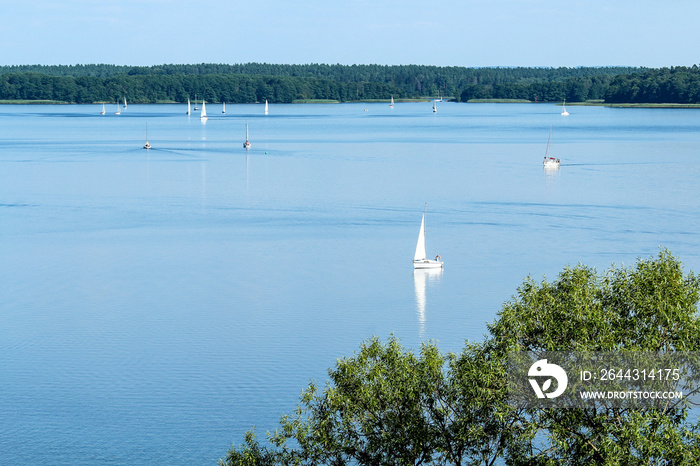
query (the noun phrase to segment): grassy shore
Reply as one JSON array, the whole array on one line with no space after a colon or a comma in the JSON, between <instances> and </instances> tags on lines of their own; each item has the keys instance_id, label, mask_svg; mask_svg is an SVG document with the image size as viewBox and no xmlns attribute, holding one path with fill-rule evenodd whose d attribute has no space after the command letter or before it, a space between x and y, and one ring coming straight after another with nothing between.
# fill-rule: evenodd
<instances>
[{"instance_id":1,"label":"grassy shore","mask_svg":"<svg viewBox=\"0 0 700 466\"><path fill-rule=\"evenodd\" d=\"M0 104L69 104L69 102L62 101L48 100L0 100Z\"/></svg>"}]
</instances>

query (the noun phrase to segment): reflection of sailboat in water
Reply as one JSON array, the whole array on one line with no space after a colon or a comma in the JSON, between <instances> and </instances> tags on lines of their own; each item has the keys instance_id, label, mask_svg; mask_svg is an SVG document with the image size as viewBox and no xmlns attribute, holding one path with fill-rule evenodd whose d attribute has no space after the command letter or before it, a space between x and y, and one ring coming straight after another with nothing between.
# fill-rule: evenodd
<instances>
[{"instance_id":1,"label":"reflection of sailboat in water","mask_svg":"<svg viewBox=\"0 0 700 466\"><path fill-rule=\"evenodd\" d=\"M427 301L426 296L426 292L428 285L432 286L438 283L442 275L442 268L437 269L414 269L414 279L415 295L420 338L424 336L427 319L426 316L426 307Z\"/></svg>"}]
</instances>

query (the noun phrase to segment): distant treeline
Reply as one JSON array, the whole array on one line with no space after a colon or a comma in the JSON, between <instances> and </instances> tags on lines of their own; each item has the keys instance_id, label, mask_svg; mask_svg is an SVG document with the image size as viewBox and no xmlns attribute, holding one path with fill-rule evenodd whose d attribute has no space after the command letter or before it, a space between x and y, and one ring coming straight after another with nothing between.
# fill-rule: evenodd
<instances>
[{"instance_id":1,"label":"distant treeline","mask_svg":"<svg viewBox=\"0 0 700 466\"><path fill-rule=\"evenodd\" d=\"M104 64L59 66L28 65L0 67L0 100L48 100L82 103L118 101L126 97L130 103L181 102L197 97L212 102L241 103L267 101L280 103L313 99L348 101L380 99L425 98L441 96L463 101L474 99L522 99L541 102L566 100L572 102L595 99L610 102L636 102L692 103L700 102L697 65L691 68L654 69L619 67L538 68L476 68L409 65L394 66L372 65L327 65L323 64L287 65L250 63L237 65L215 64L177 65L169 64L146 67L121 66Z\"/></svg>"},{"instance_id":2,"label":"distant treeline","mask_svg":"<svg viewBox=\"0 0 700 466\"><path fill-rule=\"evenodd\" d=\"M678 67L655 69L640 69L635 72L607 75L569 78L564 81L555 81L527 84L516 82L488 85L471 85L464 88L460 96L461 102L473 99L520 99L534 101L561 101L580 102L588 100L601 100L607 103L662 103L695 104L700 103L700 68L696 65L692 67Z\"/></svg>"}]
</instances>

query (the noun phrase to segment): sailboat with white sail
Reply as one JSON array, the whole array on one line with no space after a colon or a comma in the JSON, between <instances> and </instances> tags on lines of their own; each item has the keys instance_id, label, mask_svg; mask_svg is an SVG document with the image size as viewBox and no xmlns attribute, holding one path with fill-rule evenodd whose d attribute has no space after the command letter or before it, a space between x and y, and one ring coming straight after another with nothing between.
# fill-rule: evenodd
<instances>
[{"instance_id":1,"label":"sailboat with white sail","mask_svg":"<svg viewBox=\"0 0 700 466\"><path fill-rule=\"evenodd\" d=\"M200 120L205 121L208 119L206 111L205 102L203 98L202 103L202 107L200 116Z\"/></svg>"},{"instance_id":2,"label":"sailboat with white sail","mask_svg":"<svg viewBox=\"0 0 700 466\"><path fill-rule=\"evenodd\" d=\"M394 103L393 94L391 97L390 108L394 109L392 108L394 108Z\"/></svg>"},{"instance_id":3,"label":"sailboat with white sail","mask_svg":"<svg viewBox=\"0 0 700 466\"><path fill-rule=\"evenodd\" d=\"M146 122L146 141L143 147L145 149L151 149L152 146L150 144L148 140L148 127Z\"/></svg>"},{"instance_id":4,"label":"sailboat with white sail","mask_svg":"<svg viewBox=\"0 0 700 466\"><path fill-rule=\"evenodd\" d=\"M437 107L435 99L433 102L433 113L437 113Z\"/></svg>"},{"instance_id":5,"label":"sailboat with white sail","mask_svg":"<svg viewBox=\"0 0 700 466\"><path fill-rule=\"evenodd\" d=\"M428 259L426 252L426 244L425 231L427 208L427 202L426 204L424 213L422 219L417 243L414 256L413 263L414 269L435 269L444 267L440 256L438 255L433 259Z\"/></svg>"},{"instance_id":6,"label":"sailboat with white sail","mask_svg":"<svg viewBox=\"0 0 700 466\"><path fill-rule=\"evenodd\" d=\"M121 110L118 102L118 100L116 104L116 109L115 113L116 115L120 115L121 114Z\"/></svg>"},{"instance_id":7,"label":"sailboat with white sail","mask_svg":"<svg viewBox=\"0 0 700 466\"><path fill-rule=\"evenodd\" d=\"M226 112L226 109L225 102L223 102L222 113L223 114L227 113Z\"/></svg>"},{"instance_id":8,"label":"sailboat with white sail","mask_svg":"<svg viewBox=\"0 0 700 466\"><path fill-rule=\"evenodd\" d=\"M265 107L264 111L265 115L267 115L269 111L268 101L266 98L265 103Z\"/></svg>"},{"instance_id":9,"label":"sailboat with white sail","mask_svg":"<svg viewBox=\"0 0 700 466\"><path fill-rule=\"evenodd\" d=\"M568 116L569 114L569 113L566 109L565 104L565 100L564 100L562 105L562 109L561 114L563 116Z\"/></svg>"},{"instance_id":10,"label":"sailboat with white sail","mask_svg":"<svg viewBox=\"0 0 700 466\"><path fill-rule=\"evenodd\" d=\"M552 170L560 168L560 159L553 157L547 155L549 150L551 139L552 129L550 126L550 130L544 158L543 165L545 170Z\"/></svg>"},{"instance_id":11,"label":"sailboat with white sail","mask_svg":"<svg viewBox=\"0 0 700 466\"><path fill-rule=\"evenodd\" d=\"M246 120L246 139L243 145L244 148L246 149L250 149L251 145L250 141L249 140L248 127L248 123Z\"/></svg>"},{"instance_id":12,"label":"sailboat with white sail","mask_svg":"<svg viewBox=\"0 0 700 466\"><path fill-rule=\"evenodd\" d=\"M124 104L123 108L126 109L127 109L127 101L125 96L124 99Z\"/></svg>"},{"instance_id":13,"label":"sailboat with white sail","mask_svg":"<svg viewBox=\"0 0 700 466\"><path fill-rule=\"evenodd\" d=\"M191 113L191 103L189 98L188 97L187 110L186 114L189 116Z\"/></svg>"},{"instance_id":14,"label":"sailboat with white sail","mask_svg":"<svg viewBox=\"0 0 700 466\"><path fill-rule=\"evenodd\" d=\"M104 102L102 105L102 111L100 113L101 115L105 115L106 112Z\"/></svg>"}]
</instances>

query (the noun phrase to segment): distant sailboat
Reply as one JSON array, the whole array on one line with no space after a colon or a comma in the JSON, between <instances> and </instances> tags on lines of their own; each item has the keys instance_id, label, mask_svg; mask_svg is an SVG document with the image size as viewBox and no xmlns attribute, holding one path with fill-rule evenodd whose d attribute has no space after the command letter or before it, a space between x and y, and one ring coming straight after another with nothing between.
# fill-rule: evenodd
<instances>
[{"instance_id":1,"label":"distant sailboat","mask_svg":"<svg viewBox=\"0 0 700 466\"><path fill-rule=\"evenodd\" d=\"M223 104L222 113L225 114L226 112L225 106L225 102L223 102Z\"/></svg>"},{"instance_id":2,"label":"distant sailboat","mask_svg":"<svg viewBox=\"0 0 700 466\"><path fill-rule=\"evenodd\" d=\"M151 149L151 146L149 142L148 141L148 133L147 122L146 124L146 141L143 147L145 149Z\"/></svg>"},{"instance_id":3,"label":"distant sailboat","mask_svg":"<svg viewBox=\"0 0 700 466\"><path fill-rule=\"evenodd\" d=\"M105 115L106 112L104 102L102 105L102 111L100 113L101 115Z\"/></svg>"},{"instance_id":4,"label":"distant sailboat","mask_svg":"<svg viewBox=\"0 0 700 466\"><path fill-rule=\"evenodd\" d=\"M434 260L426 258L425 239L425 225L427 210L427 203L426 203L420 229L413 262L414 269L429 269L442 268L443 264L439 255Z\"/></svg>"},{"instance_id":5,"label":"distant sailboat","mask_svg":"<svg viewBox=\"0 0 700 466\"><path fill-rule=\"evenodd\" d=\"M248 123L246 121L246 139L243 145L244 148L246 149L250 149L251 145L251 144L249 141L248 127Z\"/></svg>"},{"instance_id":6,"label":"distant sailboat","mask_svg":"<svg viewBox=\"0 0 700 466\"><path fill-rule=\"evenodd\" d=\"M204 98L202 102L202 107L201 111L200 120L205 121L208 119L206 112L205 103Z\"/></svg>"},{"instance_id":7,"label":"distant sailboat","mask_svg":"<svg viewBox=\"0 0 700 466\"><path fill-rule=\"evenodd\" d=\"M394 103L393 94L391 97L390 108L394 109L392 108L394 108Z\"/></svg>"},{"instance_id":8,"label":"distant sailboat","mask_svg":"<svg viewBox=\"0 0 700 466\"><path fill-rule=\"evenodd\" d=\"M435 99L433 102L433 113L437 113L437 107Z\"/></svg>"},{"instance_id":9,"label":"distant sailboat","mask_svg":"<svg viewBox=\"0 0 700 466\"><path fill-rule=\"evenodd\" d=\"M265 109L264 111L266 115L267 115L269 111L268 102L266 98L265 103Z\"/></svg>"},{"instance_id":10,"label":"distant sailboat","mask_svg":"<svg viewBox=\"0 0 700 466\"><path fill-rule=\"evenodd\" d=\"M568 116L569 114L570 113L566 110L565 103L565 99L563 102L561 114L563 116Z\"/></svg>"},{"instance_id":11,"label":"distant sailboat","mask_svg":"<svg viewBox=\"0 0 700 466\"><path fill-rule=\"evenodd\" d=\"M127 109L127 101L125 96L124 99L124 109Z\"/></svg>"},{"instance_id":12,"label":"distant sailboat","mask_svg":"<svg viewBox=\"0 0 700 466\"><path fill-rule=\"evenodd\" d=\"M186 114L189 116L191 113L191 105L190 100L188 97L187 112Z\"/></svg>"},{"instance_id":13,"label":"distant sailboat","mask_svg":"<svg viewBox=\"0 0 700 466\"><path fill-rule=\"evenodd\" d=\"M116 110L115 114L117 115L120 115L121 114L121 110L118 101L116 106Z\"/></svg>"}]
</instances>

